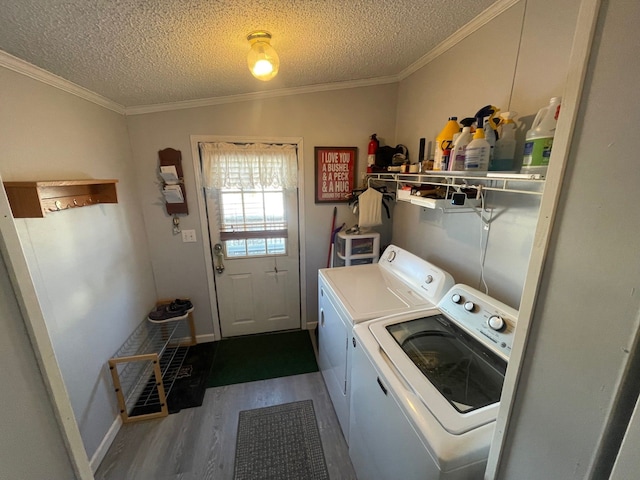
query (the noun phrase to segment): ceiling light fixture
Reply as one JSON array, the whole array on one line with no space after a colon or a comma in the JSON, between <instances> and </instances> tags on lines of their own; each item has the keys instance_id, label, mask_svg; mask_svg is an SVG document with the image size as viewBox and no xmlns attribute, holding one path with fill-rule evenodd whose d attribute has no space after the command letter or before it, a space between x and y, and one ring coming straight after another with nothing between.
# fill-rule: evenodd
<instances>
[{"instance_id":1,"label":"ceiling light fixture","mask_svg":"<svg viewBox=\"0 0 640 480\"><path fill-rule=\"evenodd\" d=\"M247 36L247 40L251 43L251 48L248 54L248 66L253 76L260 80L265 81L271 80L277 75L279 67L279 59L275 49L270 45L271 33L264 31L254 31Z\"/></svg>"}]
</instances>

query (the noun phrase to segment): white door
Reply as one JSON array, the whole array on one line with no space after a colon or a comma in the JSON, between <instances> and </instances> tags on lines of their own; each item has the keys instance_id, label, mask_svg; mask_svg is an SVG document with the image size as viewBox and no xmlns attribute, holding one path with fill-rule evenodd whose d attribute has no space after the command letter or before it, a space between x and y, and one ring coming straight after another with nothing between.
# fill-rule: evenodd
<instances>
[{"instance_id":1,"label":"white door","mask_svg":"<svg viewBox=\"0 0 640 480\"><path fill-rule=\"evenodd\" d=\"M216 295L222 336L227 337L301 328L300 300L297 189L255 188L223 188L208 190L206 200L210 239L213 249Z\"/></svg>"}]
</instances>

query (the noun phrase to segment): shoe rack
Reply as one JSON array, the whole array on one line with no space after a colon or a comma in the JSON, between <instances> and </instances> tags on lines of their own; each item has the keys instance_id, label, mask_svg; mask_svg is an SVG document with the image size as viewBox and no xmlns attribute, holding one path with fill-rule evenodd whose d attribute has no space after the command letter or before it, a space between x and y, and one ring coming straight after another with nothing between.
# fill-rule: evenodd
<instances>
[{"instance_id":1,"label":"shoe rack","mask_svg":"<svg viewBox=\"0 0 640 480\"><path fill-rule=\"evenodd\" d=\"M168 416L167 400L187 352L185 347L197 344L192 311L183 316L158 322L143 320L108 362L121 417L124 423ZM171 301L159 301L158 305Z\"/></svg>"}]
</instances>

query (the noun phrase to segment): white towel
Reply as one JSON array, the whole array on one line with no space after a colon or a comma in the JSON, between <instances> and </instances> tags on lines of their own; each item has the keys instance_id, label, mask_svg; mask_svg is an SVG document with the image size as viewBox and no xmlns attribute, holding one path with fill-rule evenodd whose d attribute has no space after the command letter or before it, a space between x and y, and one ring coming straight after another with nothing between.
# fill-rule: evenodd
<instances>
[{"instance_id":1,"label":"white towel","mask_svg":"<svg viewBox=\"0 0 640 480\"><path fill-rule=\"evenodd\" d=\"M361 194L358 199L359 209L359 222L358 224L360 228L367 228L383 224L381 214L383 194L370 186L366 191Z\"/></svg>"}]
</instances>

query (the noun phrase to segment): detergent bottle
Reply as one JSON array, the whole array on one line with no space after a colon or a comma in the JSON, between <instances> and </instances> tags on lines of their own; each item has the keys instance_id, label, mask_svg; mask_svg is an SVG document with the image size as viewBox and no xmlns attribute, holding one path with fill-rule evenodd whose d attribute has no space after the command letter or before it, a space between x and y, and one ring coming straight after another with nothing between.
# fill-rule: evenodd
<instances>
[{"instance_id":1,"label":"detergent bottle","mask_svg":"<svg viewBox=\"0 0 640 480\"><path fill-rule=\"evenodd\" d=\"M473 140L467 145L465 152L465 170L470 171L487 171L488 169L491 146L485 138L484 129L484 109L481 109L476 116L477 126L476 130L473 136Z\"/></svg>"},{"instance_id":2,"label":"detergent bottle","mask_svg":"<svg viewBox=\"0 0 640 480\"><path fill-rule=\"evenodd\" d=\"M489 167L490 171L514 171L514 161L516 145L516 125L513 119L518 113L511 111L509 112L504 112L500 114L499 136L495 146L493 158L490 162Z\"/></svg>"},{"instance_id":3,"label":"detergent bottle","mask_svg":"<svg viewBox=\"0 0 640 480\"><path fill-rule=\"evenodd\" d=\"M448 121L445 126L436 138L435 152L433 170L439 170L437 171L447 170L451 151L454 134L461 130L457 121L457 117L449 117Z\"/></svg>"},{"instance_id":4,"label":"detergent bottle","mask_svg":"<svg viewBox=\"0 0 640 480\"><path fill-rule=\"evenodd\" d=\"M558 117L560 111L561 101L561 97L552 97L548 106L540 109L534 120L531 129L526 133L523 162L521 171L524 173L538 173L545 174L548 166Z\"/></svg>"},{"instance_id":5,"label":"detergent bottle","mask_svg":"<svg viewBox=\"0 0 640 480\"><path fill-rule=\"evenodd\" d=\"M466 147L472 141L471 127L475 120L474 118L469 117L461 120L460 123L463 125L462 132L458 135L455 138L451 152L449 164L449 171L461 171L465 170L465 157Z\"/></svg>"}]
</instances>

